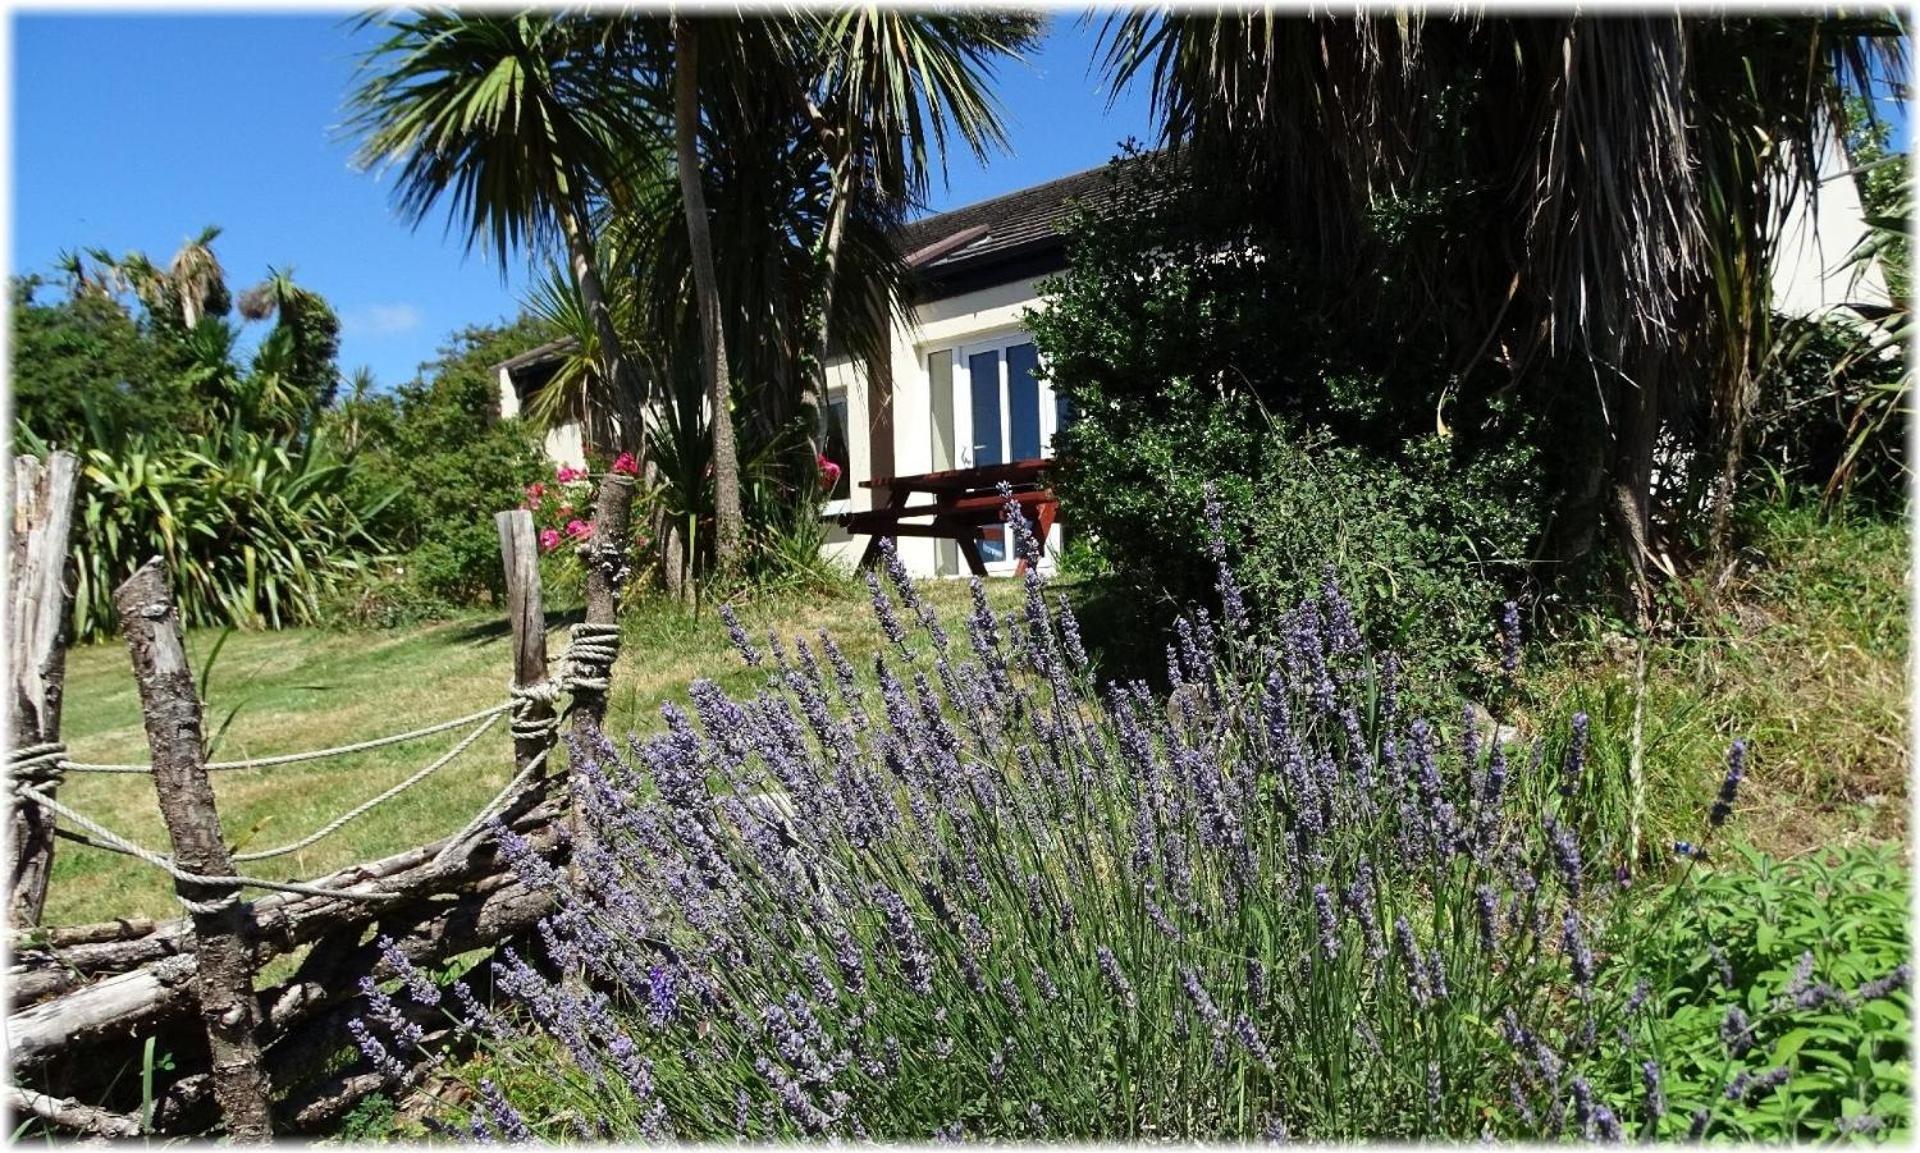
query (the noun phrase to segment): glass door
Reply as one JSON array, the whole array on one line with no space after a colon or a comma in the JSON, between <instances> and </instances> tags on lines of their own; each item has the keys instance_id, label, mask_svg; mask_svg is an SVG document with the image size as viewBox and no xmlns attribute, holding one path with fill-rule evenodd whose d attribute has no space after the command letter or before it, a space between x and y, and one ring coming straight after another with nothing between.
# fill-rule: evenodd
<instances>
[{"instance_id":1,"label":"glass door","mask_svg":"<svg viewBox=\"0 0 1920 1153\"><path fill-rule=\"evenodd\" d=\"M1050 386L1037 377L1038 357L1033 341L1022 333L962 347L955 359L955 440L959 448L957 467L974 468L1044 457L1049 453L1058 413ZM1010 572L1015 564L1005 527L997 527L978 543L981 555L991 572Z\"/></svg>"}]
</instances>

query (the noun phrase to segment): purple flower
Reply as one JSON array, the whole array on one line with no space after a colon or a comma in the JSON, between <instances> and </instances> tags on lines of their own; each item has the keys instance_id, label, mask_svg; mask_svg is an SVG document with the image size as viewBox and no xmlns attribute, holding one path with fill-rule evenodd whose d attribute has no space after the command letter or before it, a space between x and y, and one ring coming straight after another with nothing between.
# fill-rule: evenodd
<instances>
[{"instance_id":1,"label":"purple flower","mask_svg":"<svg viewBox=\"0 0 1920 1153\"><path fill-rule=\"evenodd\" d=\"M1753 1029L1745 1012L1737 1005L1733 1005L1728 1008L1719 1030L1719 1036L1733 1057L1741 1057L1751 1045Z\"/></svg>"},{"instance_id":2,"label":"purple flower","mask_svg":"<svg viewBox=\"0 0 1920 1153\"><path fill-rule=\"evenodd\" d=\"M478 1087L490 1121L504 1140L513 1143L532 1143L534 1139L522 1116L507 1100L491 1080L482 1078Z\"/></svg>"},{"instance_id":3,"label":"purple flower","mask_svg":"<svg viewBox=\"0 0 1920 1153\"><path fill-rule=\"evenodd\" d=\"M1893 970L1884 976L1865 983L1857 988L1854 995L1862 1001L1878 999L1886 996L1895 991L1906 988L1910 981L1910 966L1903 961Z\"/></svg>"},{"instance_id":4,"label":"purple flower","mask_svg":"<svg viewBox=\"0 0 1920 1153\"><path fill-rule=\"evenodd\" d=\"M732 645L749 667L758 667L761 663L761 655L753 645L750 638L730 604L722 604L719 609L719 613L727 629Z\"/></svg>"},{"instance_id":5,"label":"purple flower","mask_svg":"<svg viewBox=\"0 0 1920 1153\"><path fill-rule=\"evenodd\" d=\"M1233 1033L1254 1060L1270 1071L1275 1068L1275 1062L1268 1047L1251 1020L1247 1015L1241 1014L1236 1017L1232 1027Z\"/></svg>"},{"instance_id":6,"label":"purple flower","mask_svg":"<svg viewBox=\"0 0 1920 1153\"><path fill-rule=\"evenodd\" d=\"M1562 766L1561 794L1571 798L1577 791L1585 764L1589 735L1590 720L1586 712L1577 712L1571 720L1571 735Z\"/></svg>"},{"instance_id":7,"label":"purple flower","mask_svg":"<svg viewBox=\"0 0 1920 1153\"><path fill-rule=\"evenodd\" d=\"M1202 1020L1216 1036L1224 1034L1227 1028L1223 1015L1193 969L1183 966L1180 973L1183 988Z\"/></svg>"},{"instance_id":8,"label":"purple flower","mask_svg":"<svg viewBox=\"0 0 1920 1153\"><path fill-rule=\"evenodd\" d=\"M1582 895L1583 868L1578 844L1571 830L1556 820L1548 818L1545 825L1563 884L1572 900L1578 901Z\"/></svg>"},{"instance_id":9,"label":"purple flower","mask_svg":"<svg viewBox=\"0 0 1920 1153\"><path fill-rule=\"evenodd\" d=\"M1734 741L1729 751L1727 771L1710 814L1710 824L1716 828L1722 825L1732 814L1739 786L1744 777L1749 745L1744 739Z\"/></svg>"},{"instance_id":10,"label":"purple flower","mask_svg":"<svg viewBox=\"0 0 1920 1153\"><path fill-rule=\"evenodd\" d=\"M1508 601L1503 604L1501 612L1502 669L1509 677L1519 669L1522 642L1521 627L1518 605L1513 601Z\"/></svg>"},{"instance_id":11,"label":"purple flower","mask_svg":"<svg viewBox=\"0 0 1920 1153\"><path fill-rule=\"evenodd\" d=\"M1641 1066L1645 1114L1650 1124L1655 1124L1667 1113L1667 1105L1664 1093L1660 1067L1656 1061L1646 1060Z\"/></svg>"},{"instance_id":12,"label":"purple flower","mask_svg":"<svg viewBox=\"0 0 1920 1153\"><path fill-rule=\"evenodd\" d=\"M1321 953L1329 960L1336 959L1340 955L1337 920L1332 900L1325 884L1316 884L1313 891L1313 901L1318 921Z\"/></svg>"},{"instance_id":13,"label":"purple flower","mask_svg":"<svg viewBox=\"0 0 1920 1153\"><path fill-rule=\"evenodd\" d=\"M1562 950L1568 958L1576 989L1583 998L1590 996L1595 975L1595 958L1583 935L1577 915L1569 909L1563 918Z\"/></svg>"}]
</instances>

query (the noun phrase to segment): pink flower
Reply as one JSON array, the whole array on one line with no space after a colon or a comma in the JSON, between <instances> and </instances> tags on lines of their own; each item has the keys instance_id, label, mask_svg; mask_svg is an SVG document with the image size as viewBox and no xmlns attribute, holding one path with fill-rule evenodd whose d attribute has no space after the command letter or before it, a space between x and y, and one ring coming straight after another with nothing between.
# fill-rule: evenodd
<instances>
[{"instance_id":1,"label":"pink flower","mask_svg":"<svg viewBox=\"0 0 1920 1153\"><path fill-rule=\"evenodd\" d=\"M536 501L542 497L545 491L543 483L535 482L527 486L526 492L527 496L532 500Z\"/></svg>"},{"instance_id":2,"label":"pink flower","mask_svg":"<svg viewBox=\"0 0 1920 1153\"><path fill-rule=\"evenodd\" d=\"M617 457L612 466L612 473L633 477L639 475L639 467L635 458L631 453L623 452Z\"/></svg>"},{"instance_id":3,"label":"pink flower","mask_svg":"<svg viewBox=\"0 0 1920 1153\"><path fill-rule=\"evenodd\" d=\"M589 536L592 531L591 525L584 521L577 519L572 519L566 526L566 533L569 538L578 539Z\"/></svg>"},{"instance_id":4,"label":"pink flower","mask_svg":"<svg viewBox=\"0 0 1920 1153\"><path fill-rule=\"evenodd\" d=\"M552 528L542 529L539 535L540 546L545 550L550 551L558 547L561 542L561 536L558 530Z\"/></svg>"},{"instance_id":5,"label":"pink flower","mask_svg":"<svg viewBox=\"0 0 1920 1153\"><path fill-rule=\"evenodd\" d=\"M582 470L577 470L567 466L562 466L556 472L555 477L557 482L564 484L586 477L586 473Z\"/></svg>"},{"instance_id":6,"label":"pink flower","mask_svg":"<svg viewBox=\"0 0 1920 1153\"><path fill-rule=\"evenodd\" d=\"M837 486L843 471L840 466L823 454L819 454L817 458L817 467L820 473L821 487L830 490Z\"/></svg>"}]
</instances>

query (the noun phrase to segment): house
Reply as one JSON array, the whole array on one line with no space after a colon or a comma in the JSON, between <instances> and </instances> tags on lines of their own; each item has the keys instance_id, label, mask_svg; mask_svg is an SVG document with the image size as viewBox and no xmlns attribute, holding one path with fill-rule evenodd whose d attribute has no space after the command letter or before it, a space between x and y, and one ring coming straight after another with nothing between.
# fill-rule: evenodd
<instances>
[{"instance_id":1,"label":"house","mask_svg":"<svg viewBox=\"0 0 1920 1153\"><path fill-rule=\"evenodd\" d=\"M1066 267L1064 226L1076 202L1097 204L1109 187L1104 165L912 223L899 234L906 261L920 276L911 326L895 326L888 363L865 366L840 355L828 360L823 449L843 470L825 512L860 511L886 499L885 491L862 487L863 480L1047 456L1062 412L1049 386L1036 376L1037 351L1025 327L1025 313L1041 301L1037 281ZM533 349L496 366L502 415L518 415L528 397L551 376L564 342ZM955 542L905 537L898 542L902 561L915 576L960 575L966 571ZM579 467L585 461L579 425L568 420L547 433L547 451L556 463ZM979 545L990 572L1013 571L1005 541L989 539ZM836 530L827 549L851 567L866 542ZM1057 527L1048 548L1049 558L1060 541Z\"/></svg>"},{"instance_id":2,"label":"house","mask_svg":"<svg viewBox=\"0 0 1920 1153\"><path fill-rule=\"evenodd\" d=\"M910 326L895 326L887 363L868 365L842 357L830 359L823 445L842 471L825 512L862 511L886 500L885 490L861 486L872 479L1048 456L1064 410L1048 384L1036 376L1037 352L1026 326L1028 312L1043 302L1037 283L1066 266L1065 224L1076 203L1097 206L1109 188L1105 165L910 223L900 233L900 246L921 281ZM1775 307L1801 315L1824 312L1847 300L1888 298L1877 267L1861 283L1845 260L1864 233L1864 211L1837 138L1819 164L1822 176L1817 204L1799 206L1786 225L1775 277ZM552 374L557 344L536 349L498 365L502 414L517 414L525 397ZM967 571L954 541L902 537L898 555L914 576L957 576ZM569 421L547 433L548 452L558 464L583 464L579 427ZM1012 572L1005 541L988 539L979 546L990 572ZM826 549L851 566L866 542L836 530ZM1057 526L1046 550L1050 559L1060 543Z\"/></svg>"}]
</instances>

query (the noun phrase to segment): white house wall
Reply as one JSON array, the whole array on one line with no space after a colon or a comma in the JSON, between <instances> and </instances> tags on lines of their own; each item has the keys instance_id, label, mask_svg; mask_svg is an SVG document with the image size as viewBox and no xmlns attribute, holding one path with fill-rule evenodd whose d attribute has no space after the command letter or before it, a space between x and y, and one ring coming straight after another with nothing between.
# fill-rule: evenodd
<instances>
[{"instance_id":1,"label":"white house wall","mask_svg":"<svg viewBox=\"0 0 1920 1153\"><path fill-rule=\"evenodd\" d=\"M1789 315L1817 315L1851 301L1886 303L1889 299L1884 275L1877 262L1861 270L1847 264L1848 257L1867 234L1864 208L1844 148L1836 135L1829 134L1818 165L1820 187L1811 202L1803 196L1787 219L1776 258L1773 287L1774 306Z\"/></svg>"},{"instance_id":2,"label":"white house wall","mask_svg":"<svg viewBox=\"0 0 1920 1153\"><path fill-rule=\"evenodd\" d=\"M894 327L891 344L894 475L911 475L935 470L930 385L925 357L932 352L1027 328L1025 313L1042 302L1033 277L932 301L915 308L912 328ZM871 509L873 492L859 484L872 478L870 438L873 396L863 368L843 359L828 364L829 389L847 389L850 463L853 475L852 510ZM939 573L939 541L928 538L899 538L899 555L911 575L928 578ZM836 532L828 554L850 565L856 562L868 539L864 536L850 538ZM932 503L930 497L917 495L912 504Z\"/></svg>"}]
</instances>

